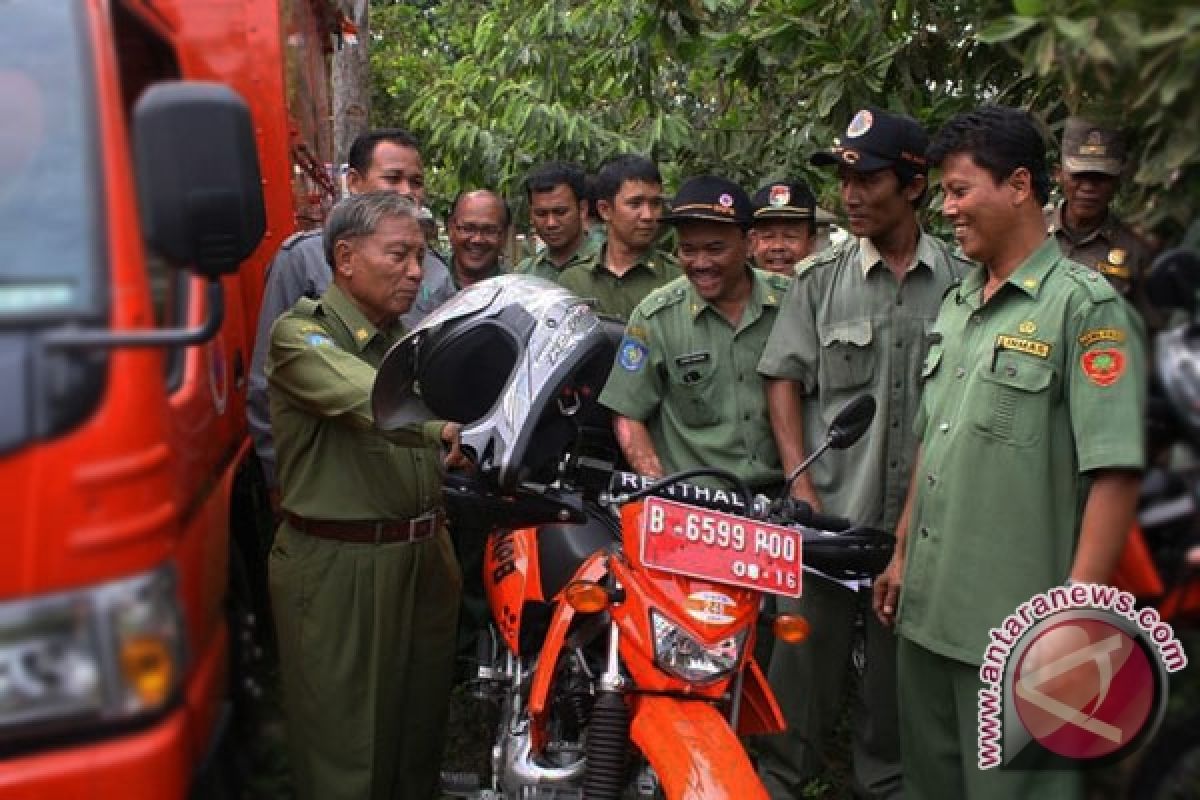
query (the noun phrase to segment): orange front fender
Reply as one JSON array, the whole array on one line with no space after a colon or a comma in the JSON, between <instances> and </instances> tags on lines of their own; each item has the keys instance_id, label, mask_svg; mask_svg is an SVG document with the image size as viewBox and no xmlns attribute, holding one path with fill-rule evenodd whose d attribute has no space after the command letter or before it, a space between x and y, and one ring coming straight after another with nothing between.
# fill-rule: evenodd
<instances>
[{"instance_id":1,"label":"orange front fender","mask_svg":"<svg viewBox=\"0 0 1200 800\"><path fill-rule=\"evenodd\" d=\"M668 696L634 695L630 736L653 768L668 800L766 800L768 796L742 745L724 717L708 703L697 700L683 700Z\"/></svg>"}]
</instances>

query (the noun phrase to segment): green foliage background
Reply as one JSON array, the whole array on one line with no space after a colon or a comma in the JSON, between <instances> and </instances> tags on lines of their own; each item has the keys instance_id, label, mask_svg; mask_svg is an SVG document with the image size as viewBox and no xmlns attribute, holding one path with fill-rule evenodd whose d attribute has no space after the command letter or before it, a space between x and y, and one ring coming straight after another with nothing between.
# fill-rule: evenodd
<instances>
[{"instance_id":1,"label":"green foliage background","mask_svg":"<svg viewBox=\"0 0 1200 800\"><path fill-rule=\"evenodd\" d=\"M829 209L837 206L831 175L807 166L807 156L836 137L857 108L870 102L912 114L933 131L953 113L989 101L1030 108L1056 137L1067 113L1083 112L1124 125L1132 134L1135 159L1121 202L1143 227L1170 238L1190 221L1200 192L1200 106L1194 99L1200 72L1200 10L1195 2L1111 0L662 0L372 0L373 125L405 125L422 137L432 188L441 210L460 188L494 186L509 195L523 220L521 180L532 165L550 158L570 159L591 168L612 154L629 151L649 154L661 164L670 190L682 176L715 170L751 188L784 174L808 177Z\"/></svg>"}]
</instances>

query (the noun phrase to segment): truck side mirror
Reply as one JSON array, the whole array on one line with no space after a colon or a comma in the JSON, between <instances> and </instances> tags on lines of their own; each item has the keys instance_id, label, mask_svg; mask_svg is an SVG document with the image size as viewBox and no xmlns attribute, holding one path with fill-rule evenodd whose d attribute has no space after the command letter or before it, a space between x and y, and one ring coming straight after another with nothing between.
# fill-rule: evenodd
<instances>
[{"instance_id":1,"label":"truck side mirror","mask_svg":"<svg viewBox=\"0 0 1200 800\"><path fill-rule=\"evenodd\" d=\"M143 234L154 249L172 263L189 266L195 272L210 279L236 272L241 262L257 247L265 231L265 212L260 171L251 116L246 103L231 89L215 82L163 82L146 89L134 107L132 126L134 157Z\"/></svg>"}]
</instances>

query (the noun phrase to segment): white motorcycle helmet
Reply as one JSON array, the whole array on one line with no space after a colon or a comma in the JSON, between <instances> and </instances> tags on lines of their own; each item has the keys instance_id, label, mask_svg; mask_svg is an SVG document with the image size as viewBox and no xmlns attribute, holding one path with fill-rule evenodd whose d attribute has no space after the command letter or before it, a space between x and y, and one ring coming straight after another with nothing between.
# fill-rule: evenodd
<instances>
[{"instance_id":1,"label":"white motorcycle helmet","mask_svg":"<svg viewBox=\"0 0 1200 800\"><path fill-rule=\"evenodd\" d=\"M435 418L463 423L462 445L482 476L502 490L513 490L522 481L541 476L555 465L578 432L578 420L593 408L612 366L621 327L598 316L589 304L553 283L536 277L505 275L467 287L434 312L389 351L379 369L371 396L376 426L386 431Z\"/></svg>"}]
</instances>

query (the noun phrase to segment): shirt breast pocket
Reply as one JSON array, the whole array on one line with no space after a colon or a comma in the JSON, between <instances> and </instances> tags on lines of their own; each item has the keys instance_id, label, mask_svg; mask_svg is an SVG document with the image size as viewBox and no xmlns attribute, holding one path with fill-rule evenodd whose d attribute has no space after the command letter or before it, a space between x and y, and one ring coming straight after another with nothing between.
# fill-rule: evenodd
<instances>
[{"instance_id":1,"label":"shirt breast pocket","mask_svg":"<svg viewBox=\"0 0 1200 800\"><path fill-rule=\"evenodd\" d=\"M715 378L717 371L711 360L706 363L683 366L673 365L669 375L671 403L685 426L697 428L713 426L720 422L721 417L715 401L716 383Z\"/></svg>"},{"instance_id":2,"label":"shirt breast pocket","mask_svg":"<svg viewBox=\"0 0 1200 800\"><path fill-rule=\"evenodd\" d=\"M822 352L822 375L820 379L826 388L832 390L849 390L861 387L870 382L875 374L875 354L872 347L873 331L869 319L831 326L820 333Z\"/></svg>"},{"instance_id":3,"label":"shirt breast pocket","mask_svg":"<svg viewBox=\"0 0 1200 800\"><path fill-rule=\"evenodd\" d=\"M1035 357L1002 351L997 357L993 368L980 367L980 395L971 401L969 411L974 429L990 438L1019 447L1027 447L1040 442L1049 423L1053 391L1054 368L1048 363Z\"/></svg>"}]
</instances>

